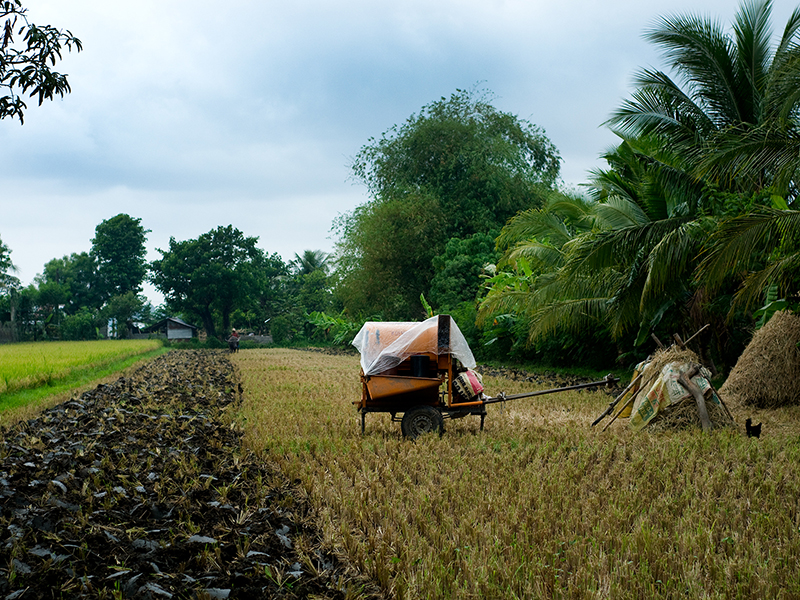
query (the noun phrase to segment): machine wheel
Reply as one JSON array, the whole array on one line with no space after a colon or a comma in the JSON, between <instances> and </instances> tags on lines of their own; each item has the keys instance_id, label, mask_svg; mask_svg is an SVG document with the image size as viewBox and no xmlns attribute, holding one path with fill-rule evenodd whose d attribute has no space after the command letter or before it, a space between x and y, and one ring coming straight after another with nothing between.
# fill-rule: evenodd
<instances>
[{"instance_id":1,"label":"machine wheel","mask_svg":"<svg viewBox=\"0 0 800 600\"><path fill-rule=\"evenodd\" d=\"M424 405L422 406L417 406L404 413L401 423L401 430L403 435L413 440L423 434L436 431L441 435L444 431L444 427L443 418L441 412L430 406Z\"/></svg>"}]
</instances>

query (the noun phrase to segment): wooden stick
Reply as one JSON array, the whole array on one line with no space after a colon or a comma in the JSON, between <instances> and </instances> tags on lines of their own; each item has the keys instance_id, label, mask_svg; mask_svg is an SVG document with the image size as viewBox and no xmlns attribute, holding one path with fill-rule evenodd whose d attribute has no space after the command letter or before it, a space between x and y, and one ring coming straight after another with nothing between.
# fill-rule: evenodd
<instances>
[{"instance_id":1,"label":"wooden stick","mask_svg":"<svg viewBox=\"0 0 800 600\"><path fill-rule=\"evenodd\" d=\"M714 387L710 380L707 380L711 389L719 400L727 414L734 423L736 423L735 419L725 403L722 397L719 393Z\"/></svg>"},{"instance_id":2,"label":"wooden stick","mask_svg":"<svg viewBox=\"0 0 800 600\"><path fill-rule=\"evenodd\" d=\"M607 408L591 425L593 427L599 423L603 418L612 413L615 406L633 386L641 380L643 372L637 375L628 385Z\"/></svg>"},{"instance_id":3,"label":"wooden stick","mask_svg":"<svg viewBox=\"0 0 800 600\"><path fill-rule=\"evenodd\" d=\"M660 372L656 372L649 378L645 384L641 386L639 392L633 394L629 400L622 407L617 413L605 426L602 431L606 431L610 425L614 422L629 405L633 403L638 394L648 386L649 386L654 379L660 374Z\"/></svg>"},{"instance_id":4,"label":"wooden stick","mask_svg":"<svg viewBox=\"0 0 800 600\"><path fill-rule=\"evenodd\" d=\"M627 407L634 402L636 395L635 393L622 407L618 413L606 424L602 431L606 431L610 425L614 422Z\"/></svg>"},{"instance_id":5,"label":"wooden stick","mask_svg":"<svg viewBox=\"0 0 800 600\"><path fill-rule=\"evenodd\" d=\"M713 427L708 414L704 398L702 392L690 379L700 370L696 364L688 373L681 373L677 381L689 392L693 395L696 401L703 431L707 432L711 431Z\"/></svg>"},{"instance_id":6,"label":"wooden stick","mask_svg":"<svg viewBox=\"0 0 800 600\"><path fill-rule=\"evenodd\" d=\"M663 350L665 348L661 341L654 335L656 334L651 333L651 336L652 338L656 343L659 348Z\"/></svg>"},{"instance_id":7,"label":"wooden stick","mask_svg":"<svg viewBox=\"0 0 800 600\"><path fill-rule=\"evenodd\" d=\"M696 337L703 331L707 328L710 327L710 324L706 324L693 335L683 343L686 345Z\"/></svg>"}]
</instances>

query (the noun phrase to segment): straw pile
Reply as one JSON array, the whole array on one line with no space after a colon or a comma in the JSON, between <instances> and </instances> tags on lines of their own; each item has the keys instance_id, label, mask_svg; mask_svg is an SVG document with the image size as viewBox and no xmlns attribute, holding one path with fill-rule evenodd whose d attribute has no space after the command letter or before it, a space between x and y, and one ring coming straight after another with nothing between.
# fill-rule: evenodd
<instances>
[{"instance_id":1,"label":"straw pile","mask_svg":"<svg viewBox=\"0 0 800 600\"><path fill-rule=\"evenodd\" d=\"M700 364L698 356L692 351L688 349L681 349L679 346L673 345L665 349L656 352L650 362L646 365L642 379L643 386L647 381L653 382L667 364L675 362L685 363L689 362L693 363Z\"/></svg>"},{"instance_id":2,"label":"straw pile","mask_svg":"<svg viewBox=\"0 0 800 600\"><path fill-rule=\"evenodd\" d=\"M698 411L696 400L692 396L678 403L662 408L644 430L654 432L679 429L701 429L702 426ZM654 380L667 364L675 362L701 364L697 355L690 350L673 345L666 349L656 352L651 361L644 370L642 381L651 383L645 385L648 389ZM735 427L735 424L722 406L717 404L711 400L706 399L706 408L714 429L725 427Z\"/></svg>"},{"instance_id":3,"label":"straw pile","mask_svg":"<svg viewBox=\"0 0 800 600\"><path fill-rule=\"evenodd\" d=\"M680 429L695 429L700 430L702 426L695 398L693 396L675 404L671 405L660 411L646 427L647 431L655 432ZM722 406L717 404L706 397L706 408L714 430L729 427L735 428L736 424L727 413Z\"/></svg>"},{"instance_id":4,"label":"straw pile","mask_svg":"<svg viewBox=\"0 0 800 600\"><path fill-rule=\"evenodd\" d=\"M800 351L797 345L800 340L800 317L790 312L782 311L775 313L763 328L757 331L719 392L729 405L749 406L759 408L774 408L800 404Z\"/></svg>"}]
</instances>

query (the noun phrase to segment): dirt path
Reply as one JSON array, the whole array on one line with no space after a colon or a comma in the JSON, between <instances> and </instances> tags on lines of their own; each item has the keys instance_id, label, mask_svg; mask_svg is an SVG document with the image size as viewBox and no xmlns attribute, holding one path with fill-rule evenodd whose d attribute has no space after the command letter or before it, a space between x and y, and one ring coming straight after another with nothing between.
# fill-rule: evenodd
<instances>
[{"instance_id":1,"label":"dirt path","mask_svg":"<svg viewBox=\"0 0 800 600\"><path fill-rule=\"evenodd\" d=\"M238 401L232 366L224 354L205 351L175 351L156 359L130 375L46 411L37 418L0 431L0 597L10 600L34 598L300 598L367 597L357 593L363 586L344 565L318 547L318 538L310 523L307 505L293 493L291 484L255 457L241 454L240 433L225 415Z\"/></svg>"}]
</instances>

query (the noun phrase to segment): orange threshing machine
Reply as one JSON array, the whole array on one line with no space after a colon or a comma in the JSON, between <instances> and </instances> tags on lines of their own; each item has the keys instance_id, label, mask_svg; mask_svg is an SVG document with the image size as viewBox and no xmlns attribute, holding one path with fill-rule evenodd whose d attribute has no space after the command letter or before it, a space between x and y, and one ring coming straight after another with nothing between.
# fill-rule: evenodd
<instances>
[{"instance_id":1,"label":"orange threshing machine","mask_svg":"<svg viewBox=\"0 0 800 600\"><path fill-rule=\"evenodd\" d=\"M393 421L400 421L403 435L413 439L426 432L444 432L444 419L461 418L470 415L480 416L482 431L486 413L486 404L564 391L614 384L618 380L610 375L600 381L579 385L512 395L502 393L495 398L486 395L479 374L472 370L475 366L475 360L466 340L450 315L438 315L421 322L366 322L352 342L361 354L362 397L355 403L360 413L362 433L365 429L365 414L372 412L389 412Z\"/></svg>"}]
</instances>

